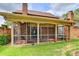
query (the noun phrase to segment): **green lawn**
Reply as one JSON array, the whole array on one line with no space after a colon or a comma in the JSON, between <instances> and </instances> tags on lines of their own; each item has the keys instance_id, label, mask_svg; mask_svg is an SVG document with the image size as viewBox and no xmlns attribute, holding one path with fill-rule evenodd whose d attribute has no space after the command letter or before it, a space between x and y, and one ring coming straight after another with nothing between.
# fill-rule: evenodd
<instances>
[{"instance_id":1,"label":"green lawn","mask_svg":"<svg viewBox=\"0 0 79 59\"><path fill-rule=\"evenodd\" d=\"M0 46L0 55L3 56L59 56L68 55L72 55L71 52L72 51L76 49L79 49L79 39L74 39L69 42L61 41L63 42L49 43L45 43L37 45L21 46L22 47L16 46Z\"/></svg>"}]
</instances>

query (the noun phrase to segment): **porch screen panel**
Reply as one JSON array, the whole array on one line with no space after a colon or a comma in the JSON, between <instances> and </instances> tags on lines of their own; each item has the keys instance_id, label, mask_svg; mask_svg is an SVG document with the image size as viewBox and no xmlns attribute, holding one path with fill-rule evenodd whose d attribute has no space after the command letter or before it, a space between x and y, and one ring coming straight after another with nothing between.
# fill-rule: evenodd
<instances>
[{"instance_id":1,"label":"porch screen panel","mask_svg":"<svg viewBox=\"0 0 79 59\"><path fill-rule=\"evenodd\" d=\"M19 29L18 25L19 26L18 24L14 24L13 27L14 31L14 35L18 35L19 33L18 32L18 27Z\"/></svg>"},{"instance_id":2,"label":"porch screen panel","mask_svg":"<svg viewBox=\"0 0 79 59\"><path fill-rule=\"evenodd\" d=\"M20 23L21 34L20 32L21 35L26 35L26 23Z\"/></svg>"},{"instance_id":3,"label":"porch screen panel","mask_svg":"<svg viewBox=\"0 0 79 59\"><path fill-rule=\"evenodd\" d=\"M64 28L65 28L65 27L61 25L62 26L58 26L58 40L65 40L66 36Z\"/></svg>"},{"instance_id":4,"label":"porch screen panel","mask_svg":"<svg viewBox=\"0 0 79 59\"><path fill-rule=\"evenodd\" d=\"M26 44L27 42L26 38L27 40L27 38L26 34L27 36L27 29L26 31L27 25L26 23L17 22L19 23L15 23L14 26L14 43L17 44Z\"/></svg>"},{"instance_id":5,"label":"porch screen panel","mask_svg":"<svg viewBox=\"0 0 79 59\"><path fill-rule=\"evenodd\" d=\"M51 24L41 24L40 27L40 42L45 42L50 40L48 39L52 39L52 41L55 37L55 26Z\"/></svg>"},{"instance_id":6,"label":"porch screen panel","mask_svg":"<svg viewBox=\"0 0 79 59\"><path fill-rule=\"evenodd\" d=\"M50 39L54 40L55 38L55 26L51 26L53 27L48 27L48 33L49 39Z\"/></svg>"},{"instance_id":7,"label":"porch screen panel","mask_svg":"<svg viewBox=\"0 0 79 59\"><path fill-rule=\"evenodd\" d=\"M27 42L27 35L26 37L27 33L27 23L20 23L20 36L21 44L26 44Z\"/></svg>"},{"instance_id":8,"label":"porch screen panel","mask_svg":"<svg viewBox=\"0 0 79 59\"><path fill-rule=\"evenodd\" d=\"M40 42L46 42L47 40L48 35L46 34L48 34L47 31L47 27L40 27Z\"/></svg>"},{"instance_id":9,"label":"porch screen panel","mask_svg":"<svg viewBox=\"0 0 79 59\"><path fill-rule=\"evenodd\" d=\"M31 32L30 28L30 24L28 22L27 25L27 44L31 38L30 32Z\"/></svg>"},{"instance_id":10,"label":"porch screen panel","mask_svg":"<svg viewBox=\"0 0 79 59\"><path fill-rule=\"evenodd\" d=\"M14 31L14 44L20 44L19 39L20 41L20 28L19 23L14 23L13 29Z\"/></svg>"},{"instance_id":11,"label":"porch screen panel","mask_svg":"<svg viewBox=\"0 0 79 59\"><path fill-rule=\"evenodd\" d=\"M27 43L36 43L37 41L37 24L33 23L28 23L27 26Z\"/></svg>"}]
</instances>

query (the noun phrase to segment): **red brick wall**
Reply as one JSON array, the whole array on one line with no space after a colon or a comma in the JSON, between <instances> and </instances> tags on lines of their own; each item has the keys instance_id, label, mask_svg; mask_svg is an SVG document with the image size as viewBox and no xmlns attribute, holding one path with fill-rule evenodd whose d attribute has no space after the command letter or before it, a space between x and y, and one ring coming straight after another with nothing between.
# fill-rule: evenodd
<instances>
[{"instance_id":1,"label":"red brick wall","mask_svg":"<svg viewBox=\"0 0 79 59\"><path fill-rule=\"evenodd\" d=\"M5 34L11 34L11 29L9 28L5 29L1 27L0 28L0 35Z\"/></svg>"},{"instance_id":2,"label":"red brick wall","mask_svg":"<svg viewBox=\"0 0 79 59\"><path fill-rule=\"evenodd\" d=\"M71 32L71 36L72 40L74 38L79 38L79 28L73 27L72 26Z\"/></svg>"}]
</instances>

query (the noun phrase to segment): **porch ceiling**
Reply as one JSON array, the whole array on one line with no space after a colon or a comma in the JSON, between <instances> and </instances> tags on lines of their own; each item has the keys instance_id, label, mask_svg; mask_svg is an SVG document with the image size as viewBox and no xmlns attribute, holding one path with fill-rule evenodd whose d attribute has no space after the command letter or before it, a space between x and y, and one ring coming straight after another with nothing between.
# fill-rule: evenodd
<instances>
[{"instance_id":1,"label":"porch ceiling","mask_svg":"<svg viewBox=\"0 0 79 59\"><path fill-rule=\"evenodd\" d=\"M58 24L63 25L69 25L70 26L74 24L74 21L69 21L61 19L49 18L45 17L33 16L29 15L17 14L10 13L0 12L0 15L5 17L8 21L15 22L29 22L40 23L44 23L55 24L60 25Z\"/></svg>"}]
</instances>

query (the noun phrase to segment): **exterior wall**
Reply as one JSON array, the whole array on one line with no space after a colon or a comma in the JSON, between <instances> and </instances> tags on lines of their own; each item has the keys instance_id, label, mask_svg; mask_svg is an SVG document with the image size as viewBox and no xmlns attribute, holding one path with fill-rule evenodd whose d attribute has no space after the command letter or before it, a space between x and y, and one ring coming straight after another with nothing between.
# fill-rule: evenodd
<instances>
[{"instance_id":1,"label":"exterior wall","mask_svg":"<svg viewBox=\"0 0 79 59\"><path fill-rule=\"evenodd\" d=\"M75 27L72 27L71 30L71 39L75 38L79 38L79 28Z\"/></svg>"},{"instance_id":2,"label":"exterior wall","mask_svg":"<svg viewBox=\"0 0 79 59\"><path fill-rule=\"evenodd\" d=\"M73 21L74 14L73 11L69 11L67 16L67 20Z\"/></svg>"},{"instance_id":3,"label":"exterior wall","mask_svg":"<svg viewBox=\"0 0 79 59\"><path fill-rule=\"evenodd\" d=\"M75 38L79 38L79 21L76 21L75 19L75 25L71 27L71 39Z\"/></svg>"},{"instance_id":4,"label":"exterior wall","mask_svg":"<svg viewBox=\"0 0 79 59\"><path fill-rule=\"evenodd\" d=\"M64 26L64 30L65 38L66 41L70 40L70 26Z\"/></svg>"},{"instance_id":5,"label":"exterior wall","mask_svg":"<svg viewBox=\"0 0 79 59\"><path fill-rule=\"evenodd\" d=\"M11 29L10 28L4 29L1 27L0 28L0 35L5 34L11 34Z\"/></svg>"}]
</instances>

